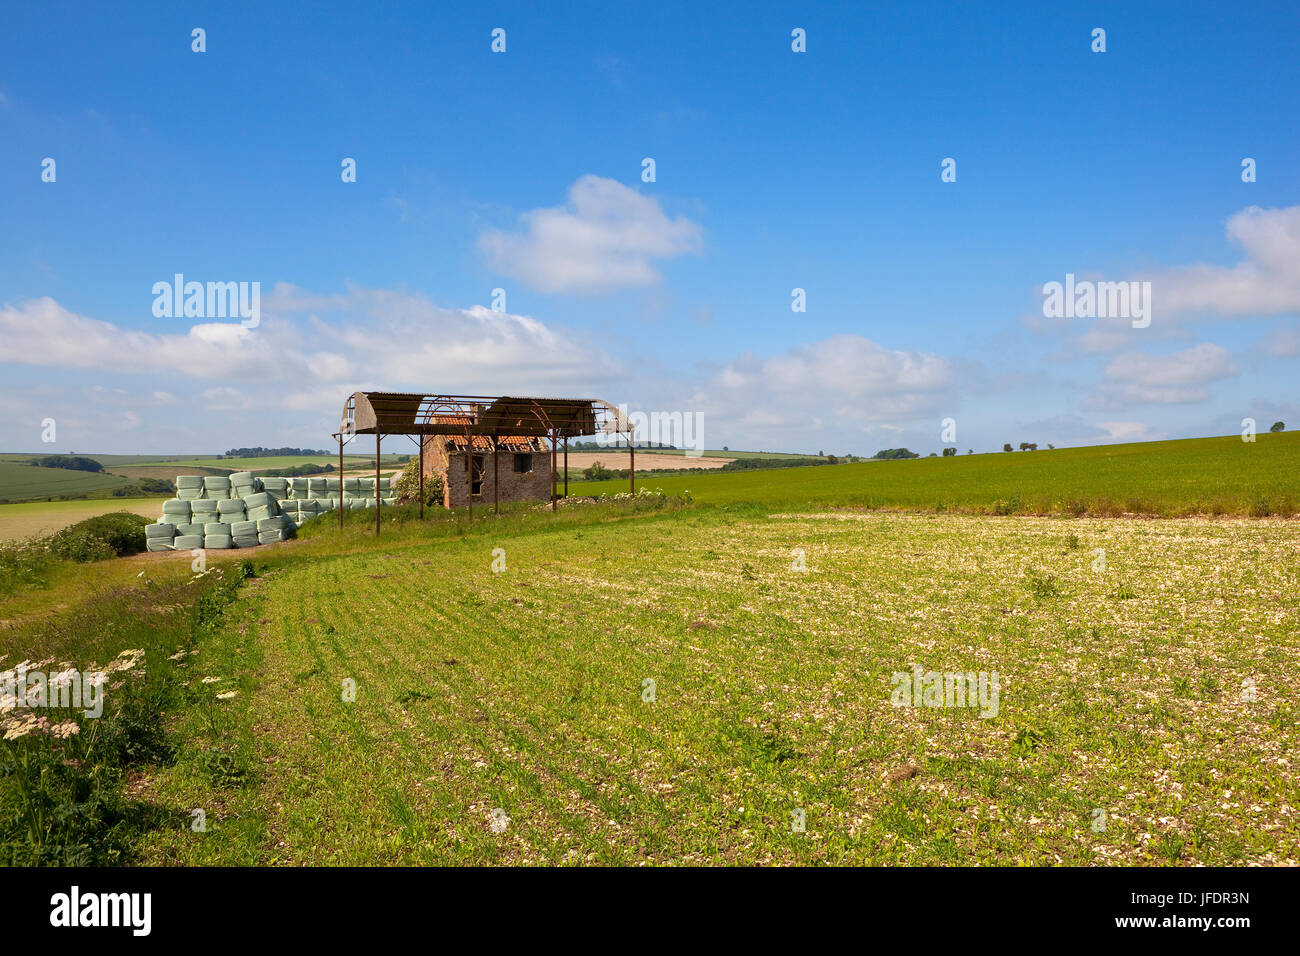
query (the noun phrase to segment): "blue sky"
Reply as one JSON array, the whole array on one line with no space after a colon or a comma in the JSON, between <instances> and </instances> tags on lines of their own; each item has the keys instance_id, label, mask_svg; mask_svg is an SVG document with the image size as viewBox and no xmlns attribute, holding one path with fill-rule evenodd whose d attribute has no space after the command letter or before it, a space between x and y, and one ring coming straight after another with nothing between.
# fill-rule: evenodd
<instances>
[{"instance_id":1,"label":"blue sky","mask_svg":"<svg viewBox=\"0 0 1300 956\"><path fill-rule=\"evenodd\" d=\"M216 452L235 445L325 445L346 394L357 388L598 396L639 409L703 413L707 445L869 454L882 447L941 448L940 420L954 418L961 452L1027 441L1064 445L1238 432L1242 417L1300 423L1295 370L1300 351L1300 139L1294 113L1300 81L1300 9L1294 4L901 4L886 10L859 4L475 4L431 5L141 4L127 10L58 3L6 11L0 49L0 448L38 450L43 419L55 418L60 452ZM1152 324L1043 317L1041 286L1070 274L1097 281L1152 281ZM227 319L155 317L153 285L178 273L188 280L261 283L261 324L249 330ZM806 289L807 312L791 312L793 288ZM340 180L343 158L356 159L357 182ZM806 30L807 53L791 51L792 29ZM1242 182L1242 158L1256 160L1257 181ZM944 158L956 159L956 182L940 180ZM496 27L507 31L504 54L489 48ZM191 50L193 28L206 30L206 52ZM656 182L642 182L643 158L655 159ZM1106 29L1106 52L1091 51L1096 27ZM55 159L56 181L42 182L44 158ZM496 288L505 289L505 312L491 311Z\"/></svg>"}]
</instances>

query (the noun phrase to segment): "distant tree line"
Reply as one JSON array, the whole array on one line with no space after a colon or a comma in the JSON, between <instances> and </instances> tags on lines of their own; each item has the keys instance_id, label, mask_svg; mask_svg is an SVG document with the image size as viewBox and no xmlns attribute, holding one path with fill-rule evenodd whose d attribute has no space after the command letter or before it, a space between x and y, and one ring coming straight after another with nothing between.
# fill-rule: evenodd
<instances>
[{"instance_id":1,"label":"distant tree line","mask_svg":"<svg viewBox=\"0 0 1300 956\"><path fill-rule=\"evenodd\" d=\"M309 449L293 447L267 448L257 447L233 448L217 458L247 458L293 456L318 455L327 456L332 453L327 450Z\"/></svg>"}]
</instances>

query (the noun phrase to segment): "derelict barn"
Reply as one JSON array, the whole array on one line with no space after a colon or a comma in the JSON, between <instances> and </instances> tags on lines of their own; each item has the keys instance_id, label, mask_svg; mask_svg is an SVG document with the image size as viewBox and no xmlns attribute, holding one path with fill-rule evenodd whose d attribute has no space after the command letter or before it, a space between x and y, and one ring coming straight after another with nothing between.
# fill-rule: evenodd
<instances>
[{"instance_id":1,"label":"derelict barn","mask_svg":"<svg viewBox=\"0 0 1300 956\"><path fill-rule=\"evenodd\" d=\"M501 501L544 500L567 496L567 449L569 439L600 434L627 434L632 457L629 489L635 491L635 454L629 422L613 404L597 399L431 395L414 393L356 392L347 399L338 434L341 475L344 445L364 435L375 435L376 478L380 471L381 440L385 436L407 435L419 448L420 503L423 514L425 479L435 474L442 478L444 507L467 507L471 521L475 505L499 505ZM376 528L379 524L380 503L376 500ZM563 463L563 489L559 484Z\"/></svg>"}]
</instances>

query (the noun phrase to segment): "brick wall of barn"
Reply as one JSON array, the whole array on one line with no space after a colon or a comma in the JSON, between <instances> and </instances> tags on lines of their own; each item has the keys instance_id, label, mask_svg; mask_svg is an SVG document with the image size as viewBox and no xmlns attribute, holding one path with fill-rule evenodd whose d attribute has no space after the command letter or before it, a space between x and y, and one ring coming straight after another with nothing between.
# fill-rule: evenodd
<instances>
[{"instance_id":1,"label":"brick wall of barn","mask_svg":"<svg viewBox=\"0 0 1300 956\"><path fill-rule=\"evenodd\" d=\"M549 500L551 475L549 451L531 451L531 471L521 473L515 471L515 451L503 449L497 453L499 457L497 474L500 485L499 501ZM448 447L444 436L425 436L425 475L442 475L444 488L444 507L462 507L467 504L469 487L469 473L466 453L453 447ZM481 493L474 498L475 505L490 505L493 501L493 459L491 451L482 450L475 453L483 458L483 475Z\"/></svg>"}]
</instances>

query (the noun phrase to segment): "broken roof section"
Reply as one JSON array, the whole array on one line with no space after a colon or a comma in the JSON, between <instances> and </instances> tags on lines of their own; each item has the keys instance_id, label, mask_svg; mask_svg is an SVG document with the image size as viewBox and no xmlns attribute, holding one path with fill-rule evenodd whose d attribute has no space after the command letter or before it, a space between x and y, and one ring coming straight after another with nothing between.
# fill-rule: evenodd
<instances>
[{"instance_id":1,"label":"broken roof section","mask_svg":"<svg viewBox=\"0 0 1300 956\"><path fill-rule=\"evenodd\" d=\"M480 436L504 443L507 438L528 437L555 439L629 431L628 421L615 406L602 400L533 397L442 395L390 392L358 392L347 398L340 427L340 434Z\"/></svg>"}]
</instances>

